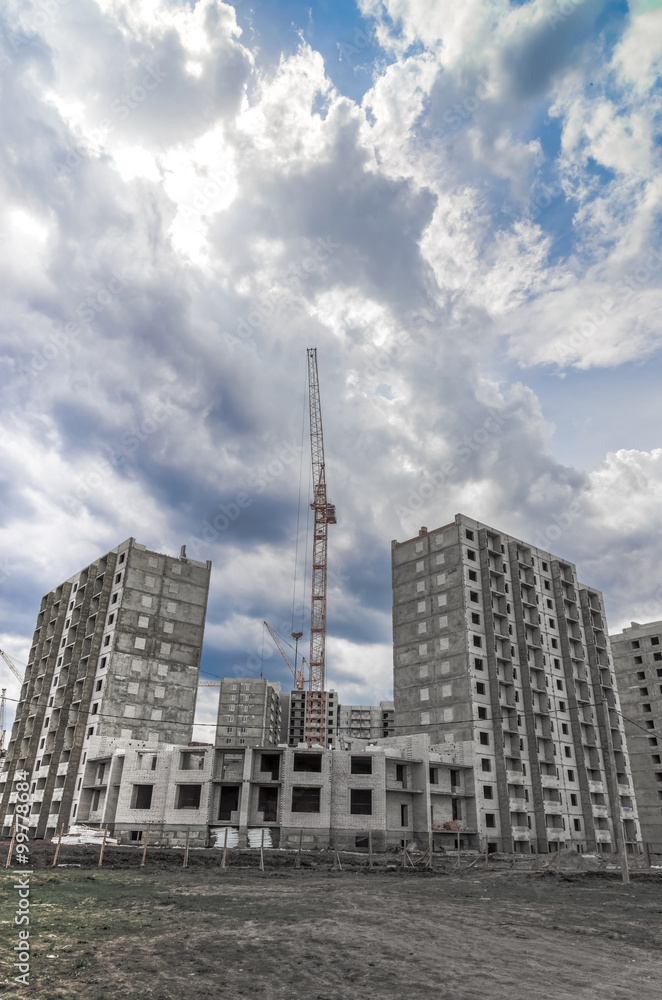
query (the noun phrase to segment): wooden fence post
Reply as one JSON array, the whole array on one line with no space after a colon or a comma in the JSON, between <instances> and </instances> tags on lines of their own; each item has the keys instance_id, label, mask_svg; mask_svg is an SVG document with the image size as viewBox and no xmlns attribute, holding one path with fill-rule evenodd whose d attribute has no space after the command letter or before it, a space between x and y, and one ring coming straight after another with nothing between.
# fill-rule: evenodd
<instances>
[{"instance_id":1,"label":"wooden fence post","mask_svg":"<svg viewBox=\"0 0 662 1000\"><path fill-rule=\"evenodd\" d=\"M337 844L337 833L334 839L334 855L333 870L342 870L342 863L341 865Z\"/></svg>"},{"instance_id":2,"label":"wooden fence post","mask_svg":"<svg viewBox=\"0 0 662 1000\"><path fill-rule=\"evenodd\" d=\"M64 824L62 823L61 825L55 853L53 861L51 867L55 867L57 863L59 855L62 837L63 835L63 830Z\"/></svg>"},{"instance_id":3,"label":"wooden fence post","mask_svg":"<svg viewBox=\"0 0 662 1000\"><path fill-rule=\"evenodd\" d=\"M621 859L622 879L623 884L630 884L630 876L628 864L626 836L624 822L621 820L622 842L622 855Z\"/></svg>"},{"instance_id":4,"label":"wooden fence post","mask_svg":"<svg viewBox=\"0 0 662 1000\"><path fill-rule=\"evenodd\" d=\"M15 841L16 833L16 816L15 814L13 825L12 834L10 842L9 850L6 862L6 868L10 867L13 850Z\"/></svg>"},{"instance_id":5,"label":"wooden fence post","mask_svg":"<svg viewBox=\"0 0 662 1000\"><path fill-rule=\"evenodd\" d=\"M104 829L104 834L101 846L98 864L98 868L102 866L105 847L106 843L108 826L107 828L107 824Z\"/></svg>"}]
</instances>

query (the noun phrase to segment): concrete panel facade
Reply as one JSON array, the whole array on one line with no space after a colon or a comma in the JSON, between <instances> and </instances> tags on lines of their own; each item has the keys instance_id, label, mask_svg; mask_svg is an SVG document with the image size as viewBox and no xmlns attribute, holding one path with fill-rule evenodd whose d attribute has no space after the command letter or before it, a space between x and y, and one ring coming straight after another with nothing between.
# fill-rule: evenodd
<instances>
[{"instance_id":1,"label":"concrete panel facade","mask_svg":"<svg viewBox=\"0 0 662 1000\"><path fill-rule=\"evenodd\" d=\"M33 807L29 823L35 837L53 836L58 828L76 818L85 771L89 741L98 736L171 743L191 740L211 564L187 559L183 549L179 559L151 551L130 538L61 584L43 597L7 755L0 777L0 814L4 831L9 829L13 820L13 774L24 767L31 775L32 794L41 793Z\"/></svg>"},{"instance_id":2,"label":"concrete panel facade","mask_svg":"<svg viewBox=\"0 0 662 1000\"><path fill-rule=\"evenodd\" d=\"M118 739L92 739L81 791L80 821L95 825L106 825L123 842L137 842L147 835L151 844L183 845L188 831L190 843L200 847L222 843L226 827L231 844L259 844L263 829L266 846L297 847L300 841L307 848L365 849L371 833L374 851L397 847L413 840L426 849L431 835L437 849L455 848L459 825L453 818L455 799L465 803L468 794L453 776L470 767L471 745L430 748L427 735L381 740L374 744L356 740L351 750L273 747L233 748L193 745L170 746ZM464 848L477 846L471 831L464 829L460 836ZM181 799L183 785L196 793ZM113 794L100 794L114 785Z\"/></svg>"},{"instance_id":3,"label":"concrete panel facade","mask_svg":"<svg viewBox=\"0 0 662 1000\"><path fill-rule=\"evenodd\" d=\"M637 808L642 830L642 836L657 864L661 864L662 852L662 620L643 624L634 622L621 633L612 635L610 639L621 706L624 719L626 740L632 767L632 775Z\"/></svg>"},{"instance_id":4,"label":"concrete panel facade","mask_svg":"<svg viewBox=\"0 0 662 1000\"><path fill-rule=\"evenodd\" d=\"M632 785L612 667L602 597L597 590L579 585L575 565L459 513L452 523L402 543L392 542L394 663L394 698L398 731L429 733L432 743L472 740L476 753L470 778L469 814L463 819L492 850L547 851L563 846L581 851L618 849L624 834L630 850L639 850L641 838L635 811L630 805Z\"/></svg>"},{"instance_id":5,"label":"concrete panel facade","mask_svg":"<svg viewBox=\"0 0 662 1000\"><path fill-rule=\"evenodd\" d=\"M261 746L268 745L277 745L280 741L282 718L281 700L280 696L281 686L278 682L273 683L261 678L225 678L221 680L217 722L216 739L217 745Z\"/></svg>"},{"instance_id":6,"label":"concrete panel facade","mask_svg":"<svg viewBox=\"0 0 662 1000\"><path fill-rule=\"evenodd\" d=\"M295 746L306 741L306 716L308 700L308 690L295 690L290 692L284 702L283 715L283 727L288 720L290 726L284 730L282 742L286 742L291 746ZM325 693L325 714L327 733L327 746L332 749L338 745L338 697L337 692L330 690Z\"/></svg>"},{"instance_id":7,"label":"concrete panel facade","mask_svg":"<svg viewBox=\"0 0 662 1000\"><path fill-rule=\"evenodd\" d=\"M340 746L342 746L342 740L348 738L373 739L395 736L395 720L394 703L389 701L382 701L378 706L366 706L340 705L338 710Z\"/></svg>"}]
</instances>

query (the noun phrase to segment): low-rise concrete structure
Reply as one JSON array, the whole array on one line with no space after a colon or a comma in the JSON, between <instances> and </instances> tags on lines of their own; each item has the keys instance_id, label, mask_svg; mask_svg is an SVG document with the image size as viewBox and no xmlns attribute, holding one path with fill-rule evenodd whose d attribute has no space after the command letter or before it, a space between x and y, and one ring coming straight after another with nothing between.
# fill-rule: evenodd
<instances>
[{"instance_id":1,"label":"low-rise concrete structure","mask_svg":"<svg viewBox=\"0 0 662 1000\"><path fill-rule=\"evenodd\" d=\"M630 627L610 637L615 670L632 770L632 777L643 840L659 865L662 854L662 620L643 624L632 622Z\"/></svg>"},{"instance_id":2,"label":"low-rise concrete structure","mask_svg":"<svg viewBox=\"0 0 662 1000\"><path fill-rule=\"evenodd\" d=\"M464 800L472 794L464 776L473 768L472 744L430 746L428 736L421 735L356 742L346 751L313 747L213 747L209 745L168 746L120 740L96 739L90 745L81 798L80 820L90 825L108 825L110 832L122 842L135 842L147 835L152 844L182 845L188 834L191 845L210 846L227 842L231 846L298 847L300 841L307 848L364 849L371 834L374 851L397 847L413 841L426 850L431 836L436 849L456 848L458 835L463 849L478 848L477 833L455 817L468 813ZM110 782L114 791L102 800L97 791L103 782Z\"/></svg>"}]
</instances>

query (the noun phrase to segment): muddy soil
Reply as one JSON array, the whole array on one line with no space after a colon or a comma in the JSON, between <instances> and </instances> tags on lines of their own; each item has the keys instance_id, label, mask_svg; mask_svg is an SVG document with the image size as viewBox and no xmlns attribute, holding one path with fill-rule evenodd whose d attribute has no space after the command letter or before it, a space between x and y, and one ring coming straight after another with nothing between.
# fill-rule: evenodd
<instances>
[{"instance_id":1,"label":"muddy soil","mask_svg":"<svg viewBox=\"0 0 662 1000\"><path fill-rule=\"evenodd\" d=\"M29 995L50 1000L140 1000L197 1000L201 998L280 1000L512 1000L657 1000L662 994L662 875L656 872L633 873L630 885L624 885L618 872L562 872L511 870L509 858L490 859L490 867L453 869L454 859L434 857L435 869L401 868L395 855L379 855L371 872L361 855L341 855L342 870L332 869L332 854L306 854L298 871L292 853L266 852L265 871L258 870L259 852L229 852L227 870L220 870L220 851L191 851L189 868L182 868L182 851L153 851L141 871L139 849L107 848L103 868L98 868L98 848L68 847L61 852L63 867L51 868L53 845L32 844L32 953ZM2 935L0 997L28 996L12 982L13 871L0 872Z\"/></svg>"}]
</instances>

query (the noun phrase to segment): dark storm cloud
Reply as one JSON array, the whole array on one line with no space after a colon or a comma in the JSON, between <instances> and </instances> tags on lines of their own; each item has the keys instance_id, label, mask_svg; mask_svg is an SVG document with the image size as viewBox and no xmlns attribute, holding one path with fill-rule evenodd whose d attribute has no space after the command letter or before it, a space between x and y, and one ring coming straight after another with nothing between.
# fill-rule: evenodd
<instances>
[{"instance_id":1,"label":"dark storm cloud","mask_svg":"<svg viewBox=\"0 0 662 1000\"><path fill-rule=\"evenodd\" d=\"M557 460L551 431L533 391L503 375L500 339L514 330L519 298L532 301L551 282L582 299L582 283L549 266L534 227L516 230L520 215L494 219L492 201L509 189L519 192L522 218L530 219L529 193L542 153L536 116L592 37L590 25L569 44L565 64L558 36L539 24L495 36L489 94L475 96L485 70L478 55L414 84L407 77L423 46L376 72L370 115L331 89L318 54L304 46L266 76L237 38L231 8L205 0L194 7L165 4L150 15L141 5L103 11L94 4L70 5L5 67L8 100L3 106L1 257L7 298L2 323L7 384L2 461L8 482L2 542L14 574L0 590L3 617L28 636L39 597L51 586L130 534L149 547L214 560L205 660L224 672L259 671L263 618L285 626L291 618L306 347L318 345L329 491L340 516L330 538L329 631L338 678L351 679L357 699L378 698L390 680L390 541L448 522L458 509L529 538L580 498L584 527L567 529L557 548L580 556L599 551L606 493L627 509L626 461L613 461L602 478L591 478ZM421 102L434 129L458 101L469 116L441 148L419 149L408 126ZM309 454L304 440L297 613L302 599ZM653 493L658 471L635 454L640 494ZM289 675L275 653L266 674L289 685ZM542 306L531 327L541 342L551 321ZM587 568L600 580L614 568L597 558ZM634 517L633 539L649 512ZM585 4L594 21L603 5Z\"/></svg>"}]
</instances>

